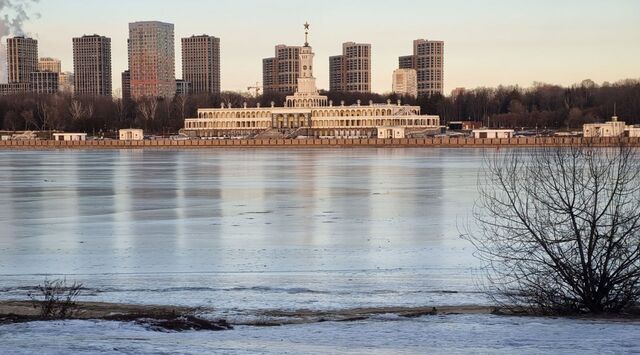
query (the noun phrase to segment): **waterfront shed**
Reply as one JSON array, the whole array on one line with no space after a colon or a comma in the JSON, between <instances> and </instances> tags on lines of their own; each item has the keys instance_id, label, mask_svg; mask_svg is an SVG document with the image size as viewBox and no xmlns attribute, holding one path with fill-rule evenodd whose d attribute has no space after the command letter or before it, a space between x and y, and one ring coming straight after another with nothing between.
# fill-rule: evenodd
<instances>
[{"instance_id":1,"label":"waterfront shed","mask_svg":"<svg viewBox=\"0 0 640 355\"><path fill-rule=\"evenodd\" d=\"M474 129L472 132L474 138L478 139L481 138L512 138L514 134L514 129Z\"/></svg>"},{"instance_id":2,"label":"waterfront shed","mask_svg":"<svg viewBox=\"0 0 640 355\"><path fill-rule=\"evenodd\" d=\"M55 133L54 132L53 137L55 141L85 141L86 139L87 134L85 133Z\"/></svg>"},{"instance_id":3,"label":"waterfront shed","mask_svg":"<svg viewBox=\"0 0 640 355\"><path fill-rule=\"evenodd\" d=\"M119 132L119 140L136 141L145 139L144 138L144 133L142 129L120 129Z\"/></svg>"}]
</instances>

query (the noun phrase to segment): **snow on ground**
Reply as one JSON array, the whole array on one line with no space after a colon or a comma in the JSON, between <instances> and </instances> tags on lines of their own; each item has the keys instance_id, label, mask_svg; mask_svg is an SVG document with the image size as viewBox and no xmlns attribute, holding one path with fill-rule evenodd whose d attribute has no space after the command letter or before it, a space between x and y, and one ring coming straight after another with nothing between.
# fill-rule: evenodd
<instances>
[{"instance_id":1,"label":"snow on ground","mask_svg":"<svg viewBox=\"0 0 640 355\"><path fill-rule=\"evenodd\" d=\"M229 354L260 353L273 354L294 353L403 354L426 353L560 353L573 354L640 353L640 322L621 322L544 318L506 317L483 315L428 316L415 319L405 319L390 315L359 322L333 322L275 327L239 327L232 331L167 333L153 332L132 324L114 322L90 321L38 322L0 326L0 353L12 354L125 353L135 354L150 353L225 353Z\"/></svg>"}]
</instances>

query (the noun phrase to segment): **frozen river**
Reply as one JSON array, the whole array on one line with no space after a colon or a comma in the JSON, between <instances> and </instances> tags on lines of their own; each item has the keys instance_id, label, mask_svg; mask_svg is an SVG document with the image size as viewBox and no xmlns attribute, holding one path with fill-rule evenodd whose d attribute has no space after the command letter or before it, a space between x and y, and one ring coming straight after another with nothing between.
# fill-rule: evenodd
<instances>
[{"instance_id":1,"label":"frozen river","mask_svg":"<svg viewBox=\"0 0 640 355\"><path fill-rule=\"evenodd\" d=\"M65 275L68 280L82 281L90 290L84 295L85 300L215 307L217 313L233 320L252 316L253 310L280 309L339 309L366 306L403 306L486 304L488 300L478 290L479 277L471 245L459 238L460 230L466 227L476 194L476 182L483 155L483 150L413 149L303 149L245 150L0 151L0 299L25 298L26 288L42 282L46 275ZM389 324L389 349L399 349L403 343L394 344L393 329L421 332L438 330L438 324L419 319ZM255 351L264 337L265 350L278 334L277 329L242 329L256 338L254 346L239 351ZM5 331L51 334L50 325L0 326L0 335ZM100 338L121 336L119 327L102 325L80 326ZM352 325L375 333L385 322L379 320ZM323 325L307 325L301 332L322 330ZM305 350L332 352L321 340L319 347ZM616 326L640 331L635 323ZM469 323L468 318L455 318L454 324ZM77 323L64 323L62 329L78 327ZM281 331L291 334L297 327L283 327ZM196 335L185 335L184 341L194 341ZM229 343L238 335L224 335ZM181 335L171 335L166 341L172 342ZM154 351L146 346L132 351ZM414 350L427 345L415 342ZM348 347L346 342L335 346Z\"/></svg>"}]
</instances>

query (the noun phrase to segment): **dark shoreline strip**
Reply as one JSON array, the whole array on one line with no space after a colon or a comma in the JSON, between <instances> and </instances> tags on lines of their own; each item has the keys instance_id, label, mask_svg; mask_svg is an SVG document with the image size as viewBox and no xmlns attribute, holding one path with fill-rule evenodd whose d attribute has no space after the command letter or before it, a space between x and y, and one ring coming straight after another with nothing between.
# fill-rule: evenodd
<instances>
[{"instance_id":1,"label":"dark shoreline strip","mask_svg":"<svg viewBox=\"0 0 640 355\"><path fill-rule=\"evenodd\" d=\"M252 314L254 319L235 322L231 324L224 319L209 319L201 315L213 313L214 309L163 305L141 305L95 302L78 302L74 314L67 319L84 320L100 320L136 323L154 331L217 330L231 330L235 326L252 326L265 327L326 322L350 322L366 320L381 315L389 314L405 318L414 318L426 316L481 315L514 316L535 316L501 310L491 306L470 305L430 307L368 307L332 310L269 310L257 311ZM0 325L37 321L48 321L39 317L36 309L30 301L0 301ZM640 322L640 312L636 313L613 315L609 314L597 315L580 315L566 318L594 321L633 322Z\"/></svg>"},{"instance_id":2,"label":"dark shoreline strip","mask_svg":"<svg viewBox=\"0 0 640 355\"><path fill-rule=\"evenodd\" d=\"M597 147L615 147L621 143L640 148L640 137L612 138L551 137L485 139L463 138L444 138L368 139L236 139L214 140L192 140L176 141L167 139L155 140L133 141L105 140L73 141L29 140L14 140L0 141L0 149L33 149L37 150L52 149L130 149L153 148L189 149L196 148L484 148L547 147L566 147L584 145L589 145Z\"/></svg>"}]
</instances>

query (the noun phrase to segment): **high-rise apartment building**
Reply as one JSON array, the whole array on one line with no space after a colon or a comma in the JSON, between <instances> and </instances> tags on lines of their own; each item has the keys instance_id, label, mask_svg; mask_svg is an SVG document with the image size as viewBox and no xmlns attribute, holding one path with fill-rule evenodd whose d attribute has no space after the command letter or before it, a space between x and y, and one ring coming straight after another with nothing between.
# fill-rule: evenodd
<instances>
[{"instance_id":1,"label":"high-rise apartment building","mask_svg":"<svg viewBox=\"0 0 640 355\"><path fill-rule=\"evenodd\" d=\"M8 83L30 83L30 73L38 70L38 41L30 38L19 36L17 37L7 38L7 51L8 73Z\"/></svg>"},{"instance_id":2,"label":"high-rise apartment building","mask_svg":"<svg viewBox=\"0 0 640 355\"><path fill-rule=\"evenodd\" d=\"M0 84L0 95L21 95L25 93L30 91L30 83L26 82L28 83L14 83Z\"/></svg>"},{"instance_id":3,"label":"high-rise apartment building","mask_svg":"<svg viewBox=\"0 0 640 355\"><path fill-rule=\"evenodd\" d=\"M176 82L176 95L188 95L192 93L192 83L188 81L181 79L177 79Z\"/></svg>"},{"instance_id":4,"label":"high-rise apartment building","mask_svg":"<svg viewBox=\"0 0 640 355\"><path fill-rule=\"evenodd\" d=\"M403 56L399 57L399 68L402 69L413 69L414 67L414 57L413 55L409 55L407 56Z\"/></svg>"},{"instance_id":5,"label":"high-rise apartment building","mask_svg":"<svg viewBox=\"0 0 640 355\"><path fill-rule=\"evenodd\" d=\"M392 89L393 93L406 96L417 97L417 74L415 69L397 69L393 71Z\"/></svg>"},{"instance_id":6,"label":"high-rise apartment building","mask_svg":"<svg viewBox=\"0 0 640 355\"><path fill-rule=\"evenodd\" d=\"M112 91L111 45L111 39L107 37L96 35L86 35L81 37L73 38L74 89L76 94L81 95L97 95L112 96Z\"/></svg>"},{"instance_id":7,"label":"high-rise apartment building","mask_svg":"<svg viewBox=\"0 0 640 355\"><path fill-rule=\"evenodd\" d=\"M6 47L4 44L0 44L0 85L2 84L6 84L7 82L8 77L7 72L7 54Z\"/></svg>"},{"instance_id":8,"label":"high-rise apartment building","mask_svg":"<svg viewBox=\"0 0 640 355\"><path fill-rule=\"evenodd\" d=\"M129 38L128 42L129 58L130 85L132 98L137 99L143 97L173 97L176 91L174 33L174 25L156 21L129 23Z\"/></svg>"},{"instance_id":9,"label":"high-rise apartment building","mask_svg":"<svg viewBox=\"0 0 640 355\"><path fill-rule=\"evenodd\" d=\"M343 79L344 71L341 69L343 65L343 55L333 56L329 57L329 91L342 91L344 81Z\"/></svg>"},{"instance_id":10,"label":"high-rise apartment building","mask_svg":"<svg viewBox=\"0 0 640 355\"><path fill-rule=\"evenodd\" d=\"M444 41L432 41L421 39L413 41L413 55L399 57L399 69L415 69L417 73L418 95L424 95L443 94L444 86Z\"/></svg>"},{"instance_id":11,"label":"high-rise apartment building","mask_svg":"<svg viewBox=\"0 0 640 355\"><path fill-rule=\"evenodd\" d=\"M61 72L61 61L58 59L46 57L44 58L40 58L38 62L38 71L47 71L56 73L60 74Z\"/></svg>"},{"instance_id":12,"label":"high-rise apartment building","mask_svg":"<svg viewBox=\"0 0 640 355\"><path fill-rule=\"evenodd\" d=\"M122 72L121 76L122 90L122 96L123 100L131 100L131 87L130 76L130 72L131 71L127 70L123 72Z\"/></svg>"},{"instance_id":13,"label":"high-rise apartment building","mask_svg":"<svg viewBox=\"0 0 640 355\"><path fill-rule=\"evenodd\" d=\"M30 91L35 93L42 94L53 94L59 91L59 73L51 71L36 71L30 73Z\"/></svg>"},{"instance_id":14,"label":"high-rise apartment building","mask_svg":"<svg viewBox=\"0 0 640 355\"><path fill-rule=\"evenodd\" d=\"M366 93L371 92L371 44L348 42L342 44L342 55L334 56L330 57L330 91L356 92Z\"/></svg>"},{"instance_id":15,"label":"high-rise apartment building","mask_svg":"<svg viewBox=\"0 0 640 355\"><path fill-rule=\"evenodd\" d=\"M291 94L295 92L297 88L297 82L300 72L300 46L295 46L277 45L275 48L275 57L267 58L263 59L263 86L265 92L275 92Z\"/></svg>"},{"instance_id":16,"label":"high-rise apartment building","mask_svg":"<svg viewBox=\"0 0 640 355\"><path fill-rule=\"evenodd\" d=\"M205 93L220 94L220 39L212 36L203 35L182 38L182 80L190 83L188 91L192 93Z\"/></svg>"}]
</instances>

